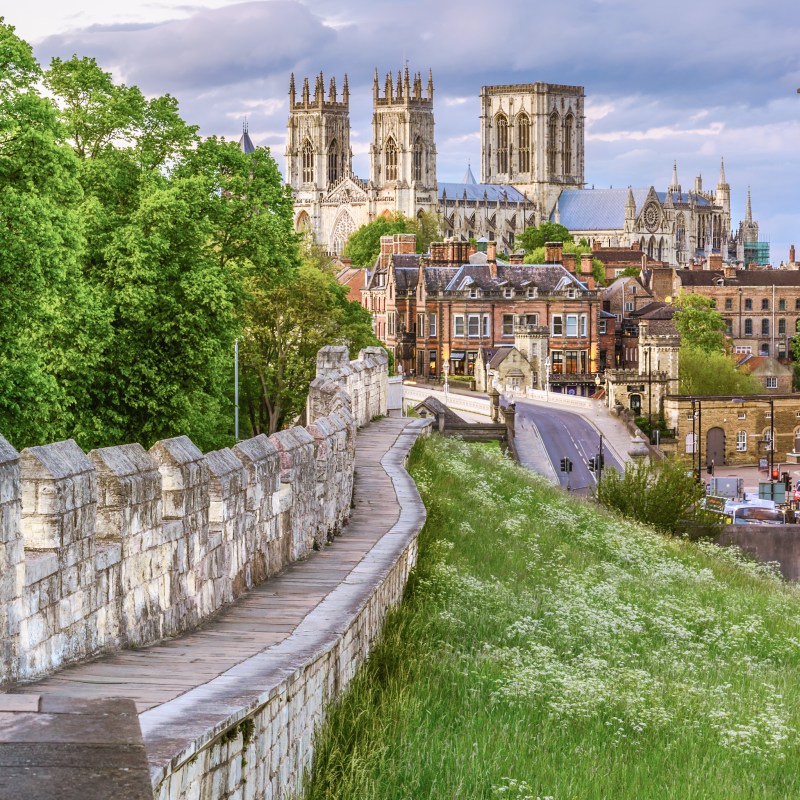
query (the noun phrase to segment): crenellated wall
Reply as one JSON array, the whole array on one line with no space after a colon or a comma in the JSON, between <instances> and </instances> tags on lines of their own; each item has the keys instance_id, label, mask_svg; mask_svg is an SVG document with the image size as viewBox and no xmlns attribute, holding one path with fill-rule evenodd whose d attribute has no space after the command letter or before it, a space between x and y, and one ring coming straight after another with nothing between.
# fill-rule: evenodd
<instances>
[{"instance_id":1,"label":"crenellated wall","mask_svg":"<svg viewBox=\"0 0 800 800\"><path fill-rule=\"evenodd\" d=\"M348 516L352 491L356 428L386 411L387 357L382 348L367 348L352 362L345 347L329 347L319 352L317 376L310 388L306 428L296 427L204 455L187 436L157 442L148 452L138 443L99 449L86 454L71 440L27 449L18 454L0 435L0 684L31 680L69 664L112 649L142 645L191 628L242 593L335 535Z\"/></svg>"}]
</instances>

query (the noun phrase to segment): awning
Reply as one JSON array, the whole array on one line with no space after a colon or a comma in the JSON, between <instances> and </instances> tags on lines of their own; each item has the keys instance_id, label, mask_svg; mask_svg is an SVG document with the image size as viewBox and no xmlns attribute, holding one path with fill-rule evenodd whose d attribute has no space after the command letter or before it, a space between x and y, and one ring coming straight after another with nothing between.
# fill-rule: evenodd
<instances>
[{"instance_id":1,"label":"awning","mask_svg":"<svg viewBox=\"0 0 800 800\"><path fill-rule=\"evenodd\" d=\"M465 360L465 351L455 351L450 354L450 360L456 361L460 361Z\"/></svg>"}]
</instances>

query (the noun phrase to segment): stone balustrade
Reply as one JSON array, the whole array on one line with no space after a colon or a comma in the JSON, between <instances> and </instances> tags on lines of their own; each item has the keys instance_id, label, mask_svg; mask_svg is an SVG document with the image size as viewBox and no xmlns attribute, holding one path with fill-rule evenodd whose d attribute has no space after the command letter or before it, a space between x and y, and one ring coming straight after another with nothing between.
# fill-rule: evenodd
<instances>
[{"instance_id":1,"label":"stone balustrade","mask_svg":"<svg viewBox=\"0 0 800 800\"><path fill-rule=\"evenodd\" d=\"M381 348L367 348L352 362L345 347L328 347L319 352L317 375L309 390L307 425L251 439L205 455L185 436L159 441L148 452L138 443L98 449L86 454L71 440L17 451L0 435L0 686L30 680L102 652L142 645L193 628L224 605L336 534L348 517L352 491L356 428L386 412L388 358Z\"/></svg>"}]
</instances>

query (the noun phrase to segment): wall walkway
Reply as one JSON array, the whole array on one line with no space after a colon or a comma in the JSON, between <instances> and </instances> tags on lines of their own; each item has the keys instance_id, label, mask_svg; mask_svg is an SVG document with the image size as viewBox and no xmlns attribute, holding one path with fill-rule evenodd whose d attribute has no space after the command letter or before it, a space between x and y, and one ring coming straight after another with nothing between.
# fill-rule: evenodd
<instances>
[{"instance_id":1,"label":"wall walkway","mask_svg":"<svg viewBox=\"0 0 800 800\"><path fill-rule=\"evenodd\" d=\"M64 670L36 684L20 687L25 693L87 700L111 697L132 698L139 712L155 797L165 800L211 797L217 800L292 796L312 760L314 731L324 717L325 708L346 686L379 633L388 608L400 601L409 572L416 560L416 538L426 515L415 486L403 466L415 438L430 431L429 420L382 419L359 431L356 439L354 497L350 519L339 537L246 594L194 631L147 647L115 653Z\"/></svg>"}]
</instances>

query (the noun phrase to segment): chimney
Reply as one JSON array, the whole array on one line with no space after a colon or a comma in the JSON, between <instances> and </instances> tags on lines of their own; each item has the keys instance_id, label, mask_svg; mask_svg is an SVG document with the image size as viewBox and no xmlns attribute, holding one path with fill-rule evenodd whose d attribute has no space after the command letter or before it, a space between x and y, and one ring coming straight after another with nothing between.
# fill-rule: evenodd
<instances>
[{"instance_id":1,"label":"chimney","mask_svg":"<svg viewBox=\"0 0 800 800\"><path fill-rule=\"evenodd\" d=\"M524 264L524 254L517 252L510 254L509 261L510 264Z\"/></svg>"},{"instance_id":2,"label":"chimney","mask_svg":"<svg viewBox=\"0 0 800 800\"><path fill-rule=\"evenodd\" d=\"M791 263L795 263L795 247L793 244L790 246L789 255L789 260Z\"/></svg>"},{"instance_id":3,"label":"chimney","mask_svg":"<svg viewBox=\"0 0 800 800\"><path fill-rule=\"evenodd\" d=\"M708 255L708 269L714 271L718 271L722 269L722 255L718 253L716 254L713 253Z\"/></svg>"},{"instance_id":4,"label":"chimney","mask_svg":"<svg viewBox=\"0 0 800 800\"><path fill-rule=\"evenodd\" d=\"M446 256L446 242L433 242L430 244L431 262L441 262L445 260Z\"/></svg>"},{"instance_id":5,"label":"chimney","mask_svg":"<svg viewBox=\"0 0 800 800\"><path fill-rule=\"evenodd\" d=\"M602 248L602 242L599 240L594 240L592 244L592 252L596 252L601 250Z\"/></svg>"},{"instance_id":6,"label":"chimney","mask_svg":"<svg viewBox=\"0 0 800 800\"><path fill-rule=\"evenodd\" d=\"M490 262L496 262L497 256L497 250L496 241L488 241L486 245L487 249L486 248L487 260ZM792 258L791 260L793 260L794 247L792 246L791 252Z\"/></svg>"},{"instance_id":7,"label":"chimney","mask_svg":"<svg viewBox=\"0 0 800 800\"><path fill-rule=\"evenodd\" d=\"M563 251L563 242L545 242L545 263L550 264L558 264L562 263Z\"/></svg>"},{"instance_id":8,"label":"chimney","mask_svg":"<svg viewBox=\"0 0 800 800\"><path fill-rule=\"evenodd\" d=\"M412 254L416 253L416 234L412 233L406 233L404 234L394 234L392 239L393 254Z\"/></svg>"},{"instance_id":9,"label":"chimney","mask_svg":"<svg viewBox=\"0 0 800 800\"><path fill-rule=\"evenodd\" d=\"M566 270L572 274L577 274L576 265L577 258L575 254L571 253L563 253L561 259L561 263Z\"/></svg>"},{"instance_id":10,"label":"chimney","mask_svg":"<svg viewBox=\"0 0 800 800\"><path fill-rule=\"evenodd\" d=\"M641 243L640 241L636 241L631 244L631 250L636 251L640 251L642 250Z\"/></svg>"}]
</instances>

